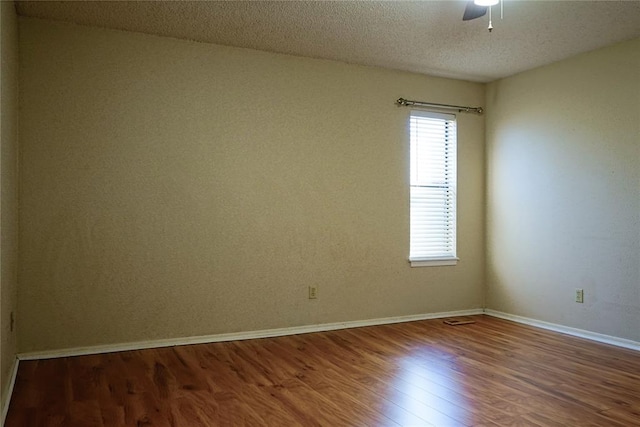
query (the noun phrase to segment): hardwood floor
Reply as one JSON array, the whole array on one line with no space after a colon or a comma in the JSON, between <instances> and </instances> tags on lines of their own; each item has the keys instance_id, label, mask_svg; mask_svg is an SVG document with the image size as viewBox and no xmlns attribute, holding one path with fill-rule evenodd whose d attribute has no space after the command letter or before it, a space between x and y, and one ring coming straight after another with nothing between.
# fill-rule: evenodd
<instances>
[{"instance_id":1,"label":"hardwood floor","mask_svg":"<svg viewBox=\"0 0 640 427\"><path fill-rule=\"evenodd\" d=\"M278 426L594 426L640 426L640 353L588 341L485 316L474 316L475 324L448 327L441 319L265 339L177 347L35 361L22 361L5 426L47 426Z\"/></svg>"}]
</instances>

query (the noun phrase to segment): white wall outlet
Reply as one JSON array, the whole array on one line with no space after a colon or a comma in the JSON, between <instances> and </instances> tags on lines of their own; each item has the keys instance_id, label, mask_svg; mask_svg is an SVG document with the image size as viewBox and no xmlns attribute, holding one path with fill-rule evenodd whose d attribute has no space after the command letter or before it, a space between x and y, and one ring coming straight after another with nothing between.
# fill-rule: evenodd
<instances>
[{"instance_id":1,"label":"white wall outlet","mask_svg":"<svg viewBox=\"0 0 640 427\"><path fill-rule=\"evenodd\" d=\"M580 303L584 303L584 290L582 289L576 289L575 294L575 302Z\"/></svg>"},{"instance_id":2,"label":"white wall outlet","mask_svg":"<svg viewBox=\"0 0 640 427\"><path fill-rule=\"evenodd\" d=\"M317 286L309 286L308 291L308 298L311 299L317 299L318 295L318 290Z\"/></svg>"}]
</instances>

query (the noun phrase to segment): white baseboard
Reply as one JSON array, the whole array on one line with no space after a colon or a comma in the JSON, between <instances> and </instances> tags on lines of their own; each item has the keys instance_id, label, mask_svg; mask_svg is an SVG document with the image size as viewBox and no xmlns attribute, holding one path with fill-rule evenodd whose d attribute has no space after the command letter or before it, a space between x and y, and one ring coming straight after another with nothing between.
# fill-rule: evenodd
<instances>
[{"instance_id":1,"label":"white baseboard","mask_svg":"<svg viewBox=\"0 0 640 427\"><path fill-rule=\"evenodd\" d=\"M397 323L450 317L476 315L483 314L483 309L473 309L469 310L425 314L342 322L253 331L181 338L146 341L64 349L38 352L31 352L18 354L19 360L34 360L114 352L195 344L263 338L328 331L353 328Z\"/></svg>"},{"instance_id":2,"label":"white baseboard","mask_svg":"<svg viewBox=\"0 0 640 427\"><path fill-rule=\"evenodd\" d=\"M17 355L18 360L33 360L106 353L124 351L207 343L264 338L362 327L459 316L465 316L483 314L553 331L634 350L640 351L640 342L597 333L493 310L489 309L472 309L467 310L403 316L363 320L292 327L201 336L145 341L63 349L47 351L22 353ZM13 388L18 364L16 360L10 386L10 392ZM8 406L9 400L3 408L3 416Z\"/></svg>"},{"instance_id":3,"label":"white baseboard","mask_svg":"<svg viewBox=\"0 0 640 427\"><path fill-rule=\"evenodd\" d=\"M629 349L640 351L640 342L593 332L556 324L529 318L488 309L483 310L487 315L513 321L524 324L570 335L595 341Z\"/></svg>"},{"instance_id":4,"label":"white baseboard","mask_svg":"<svg viewBox=\"0 0 640 427\"><path fill-rule=\"evenodd\" d=\"M18 369L19 359L15 358L14 362L12 367L10 380L7 388L5 391L4 397L1 403L2 407L0 418L0 426L4 426L5 421L8 411L12 395L16 380Z\"/></svg>"}]
</instances>

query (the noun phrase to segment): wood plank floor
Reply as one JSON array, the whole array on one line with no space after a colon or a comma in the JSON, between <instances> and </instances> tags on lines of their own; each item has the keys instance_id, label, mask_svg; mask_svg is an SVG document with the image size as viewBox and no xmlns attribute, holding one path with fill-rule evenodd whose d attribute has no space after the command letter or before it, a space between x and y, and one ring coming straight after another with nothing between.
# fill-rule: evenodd
<instances>
[{"instance_id":1,"label":"wood plank floor","mask_svg":"<svg viewBox=\"0 0 640 427\"><path fill-rule=\"evenodd\" d=\"M448 327L441 319L256 340L197 345L35 361L21 361L6 427L54 426L296 426L640 426L640 353L588 341L485 316L474 316L475 324Z\"/></svg>"}]
</instances>

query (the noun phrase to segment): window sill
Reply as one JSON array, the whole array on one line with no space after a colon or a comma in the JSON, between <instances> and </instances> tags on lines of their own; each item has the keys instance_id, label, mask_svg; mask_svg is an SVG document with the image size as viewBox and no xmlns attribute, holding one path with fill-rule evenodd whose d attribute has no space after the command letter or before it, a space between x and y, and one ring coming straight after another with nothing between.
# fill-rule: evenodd
<instances>
[{"instance_id":1,"label":"window sill","mask_svg":"<svg viewBox=\"0 0 640 427\"><path fill-rule=\"evenodd\" d=\"M413 259L409 259L410 265L412 267L420 267L443 266L452 266L457 264L459 258L446 257L448 258L433 258Z\"/></svg>"}]
</instances>

